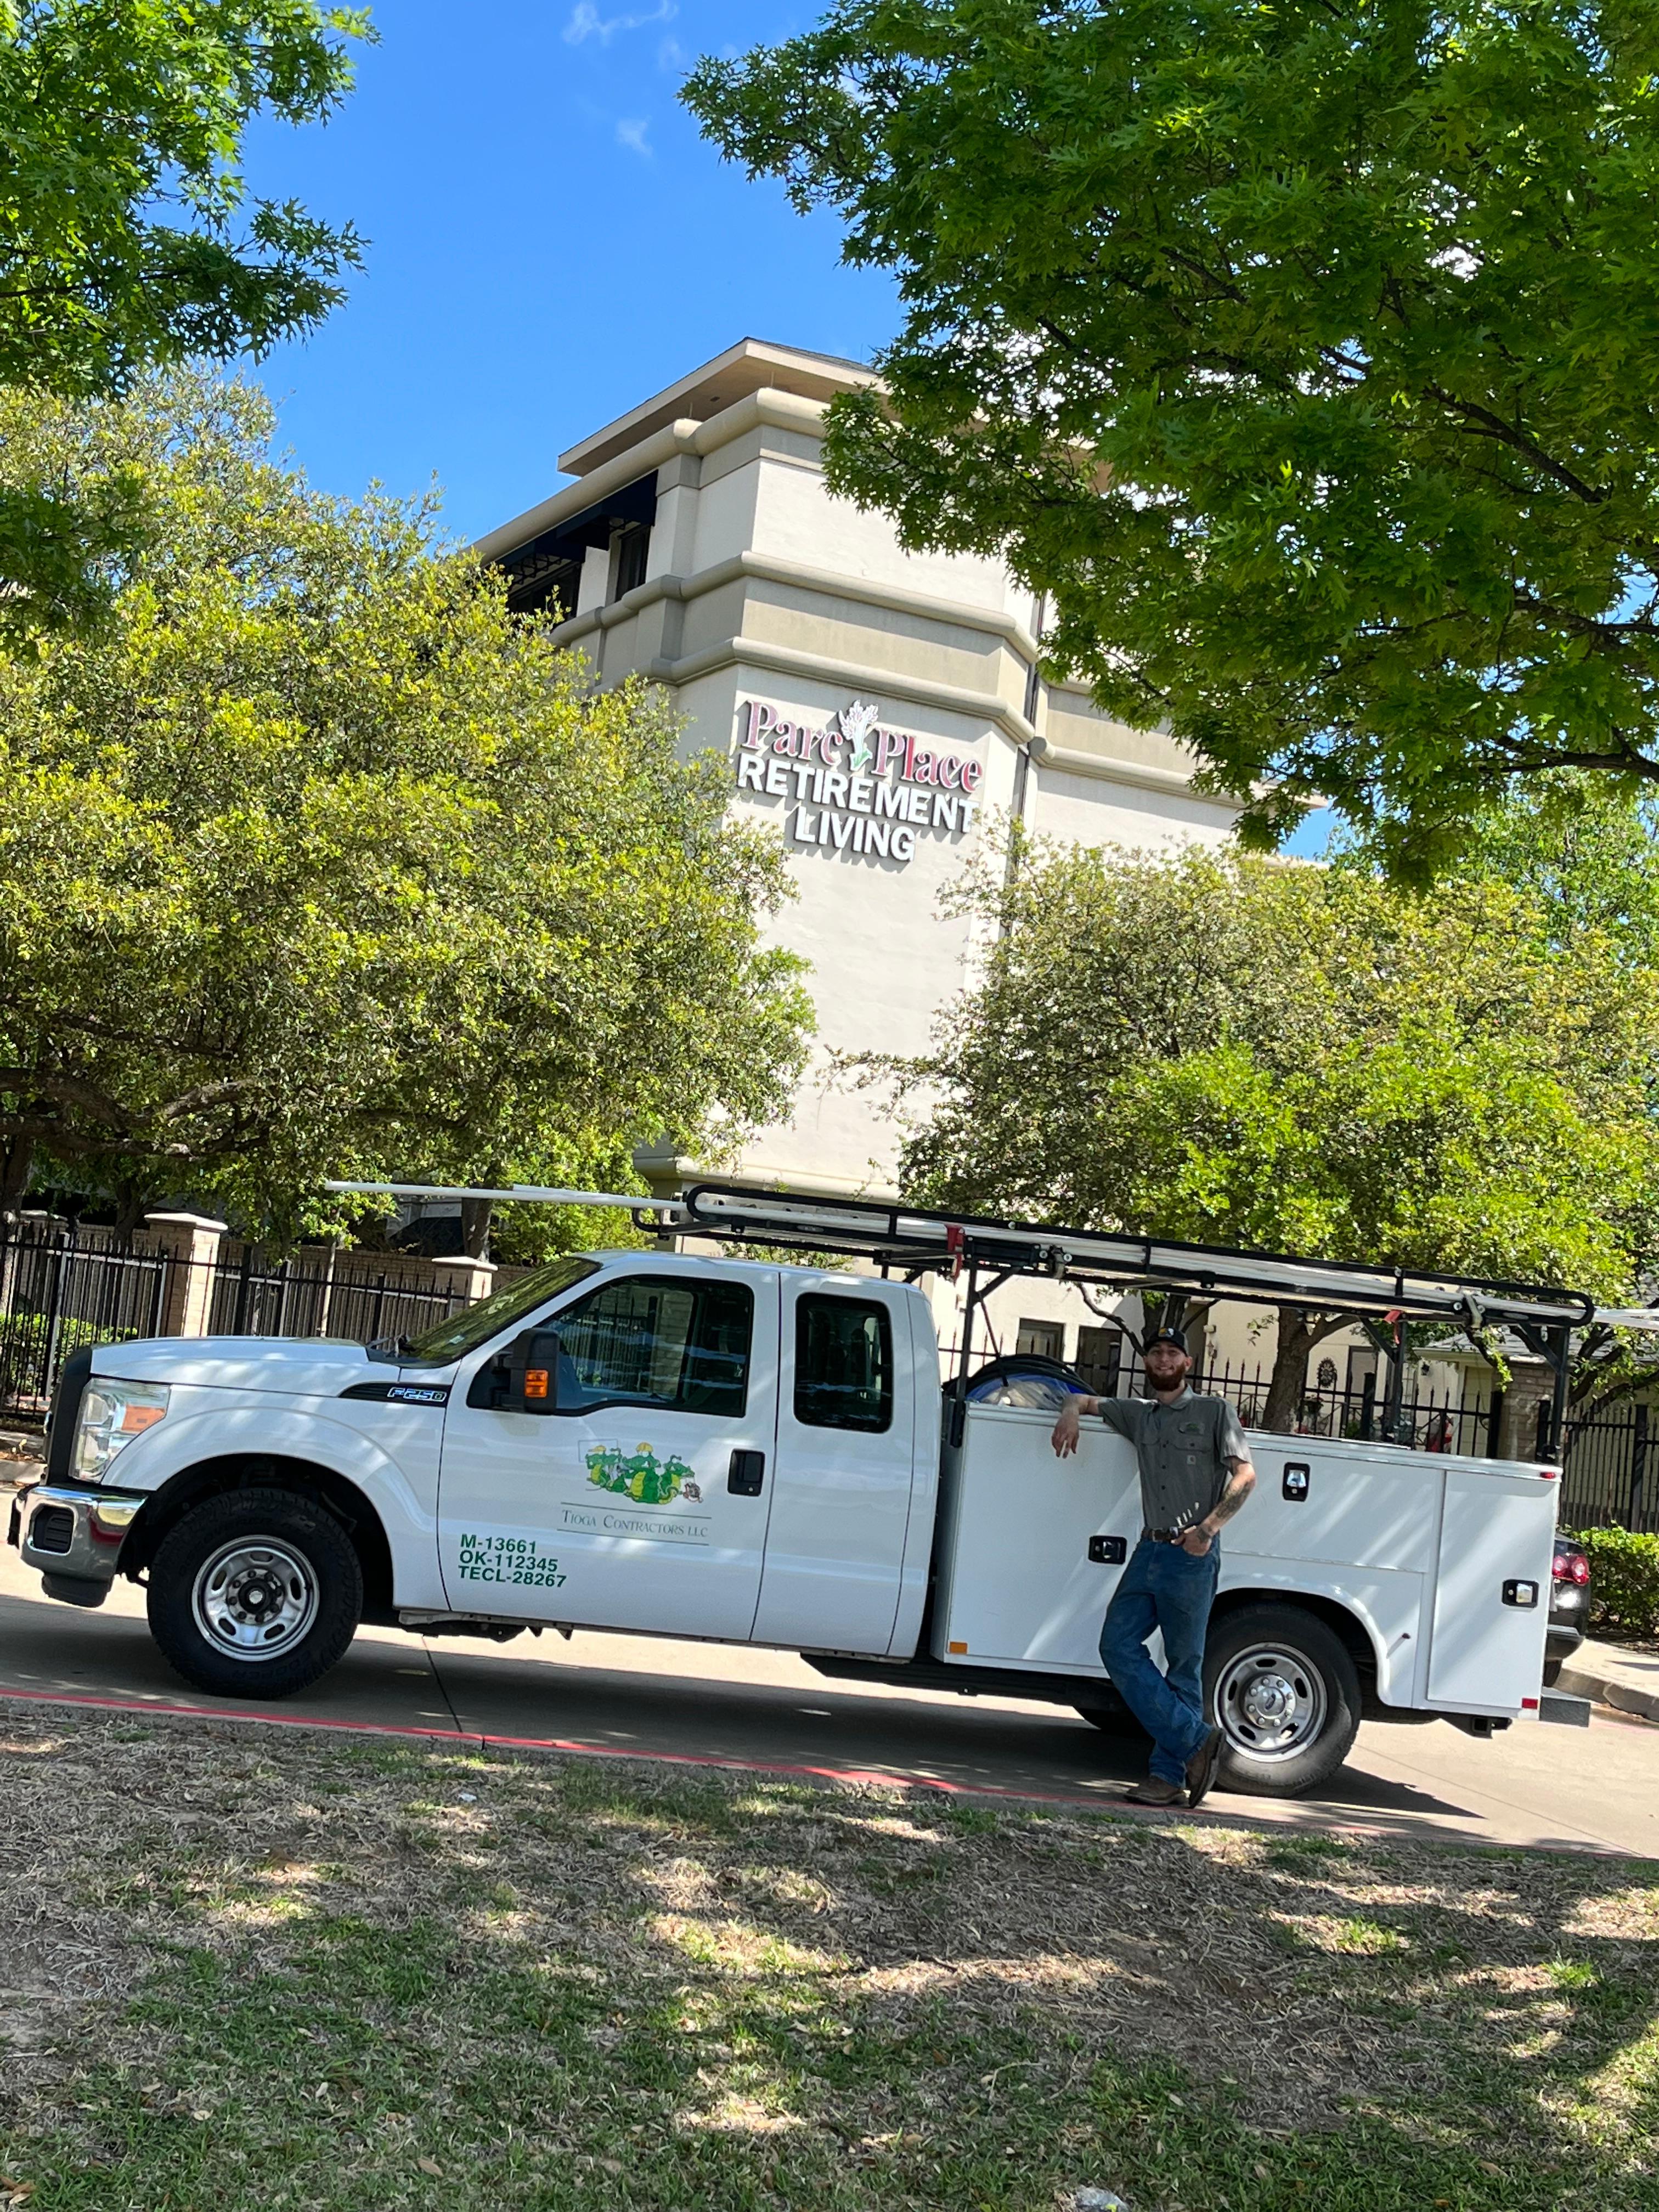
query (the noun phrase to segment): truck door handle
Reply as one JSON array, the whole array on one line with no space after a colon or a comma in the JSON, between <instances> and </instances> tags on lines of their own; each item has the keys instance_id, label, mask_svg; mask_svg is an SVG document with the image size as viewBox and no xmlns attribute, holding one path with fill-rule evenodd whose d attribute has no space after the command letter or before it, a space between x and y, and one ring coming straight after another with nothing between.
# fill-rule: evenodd
<instances>
[{"instance_id":1,"label":"truck door handle","mask_svg":"<svg viewBox=\"0 0 1659 2212\"><path fill-rule=\"evenodd\" d=\"M761 1450L738 1449L732 1451L730 1457L727 1486L729 1493L756 1498L762 1493L766 1455Z\"/></svg>"}]
</instances>

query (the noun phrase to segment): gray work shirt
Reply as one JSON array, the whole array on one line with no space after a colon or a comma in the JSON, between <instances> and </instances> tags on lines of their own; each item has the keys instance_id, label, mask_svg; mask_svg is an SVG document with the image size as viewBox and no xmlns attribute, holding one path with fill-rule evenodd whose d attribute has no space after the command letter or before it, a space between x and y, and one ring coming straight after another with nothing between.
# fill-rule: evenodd
<instances>
[{"instance_id":1,"label":"gray work shirt","mask_svg":"<svg viewBox=\"0 0 1659 2212\"><path fill-rule=\"evenodd\" d=\"M1098 1401L1098 1412L1108 1427L1131 1441L1138 1454L1145 1526L1178 1532L1204 1519L1218 1503L1229 1483L1231 1461L1250 1458L1244 1432L1232 1405L1220 1396L1197 1395L1188 1389L1168 1407L1153 1399L1115 1398Z\"/></svg>"}]
</instances>

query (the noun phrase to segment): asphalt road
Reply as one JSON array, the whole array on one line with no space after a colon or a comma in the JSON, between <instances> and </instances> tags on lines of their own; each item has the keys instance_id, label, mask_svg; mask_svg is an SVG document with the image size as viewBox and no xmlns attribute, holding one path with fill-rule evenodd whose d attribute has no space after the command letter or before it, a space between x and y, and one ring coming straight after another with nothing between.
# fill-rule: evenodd
<instances>
[{"instance_id":1,"label":"asphalt road","mask_svg":"<svg viewBox=\"0 0 1659 2212\"><path fill-rule=\"evenodd\" d=\"M174 1675L149 1639L140 1591L121 1583L101 1610L88 1613L45 1599L13 1552L0 1546L0 1697L106 1701L154 1711L386 1729L596 1753L678 1759L1047 1798L1109 1800L1143 1770L1136 1748L1103 1736L1064 1708L829 1681L789 1654L600 1633L523 1638L508 1646L365 1629L339 1667L309 1694L274 1705L229 1705L196 1693ZM1215 1795L1206 1812L1308 1826L1451 1837L1486 1844L1612 1850L1659 1858L1659 1725L1597 1716L1587 1729L1523 1721L1489 1742L1474 1741L1443 1722L1422 1726L1364 1725L1347 1765L1320 1796L1289 1803Z\"/></svg>"}]
</instances>

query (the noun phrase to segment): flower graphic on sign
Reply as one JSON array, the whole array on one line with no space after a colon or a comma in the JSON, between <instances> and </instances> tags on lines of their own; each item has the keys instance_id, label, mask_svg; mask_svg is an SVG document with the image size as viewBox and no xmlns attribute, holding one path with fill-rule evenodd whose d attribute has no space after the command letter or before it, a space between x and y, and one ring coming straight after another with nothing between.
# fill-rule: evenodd
<instances>
[{"instance_id":1,"label":"flower graphic on sign","mask_svg":"<svg viewBox=\"0 0 1659 2212\"><path fill-rule=\"evenodd\" d=\"M848 764L851 772L858 773L871 763L874 757L869 739L880 712L878 702L865 702L855 699L839 711L838 718L842 732L854 748Z\"/></svg>"}]
</instances>

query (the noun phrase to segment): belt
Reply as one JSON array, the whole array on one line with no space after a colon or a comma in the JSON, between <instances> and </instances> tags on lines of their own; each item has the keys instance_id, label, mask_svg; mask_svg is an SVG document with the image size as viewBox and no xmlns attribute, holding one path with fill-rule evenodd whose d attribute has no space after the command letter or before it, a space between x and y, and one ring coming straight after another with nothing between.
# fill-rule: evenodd
<instances>
[{"instance_id":1,"label":"belt","mask_svg":"<svg viewBox=\"0 0 1659 2212\"><path fill-rule=\"evenodd\" d=\"M1141 1532L1141 1540L1161 1544L1180 1544L1186 1531L1144 1527Z\"/></svg>"}]
</instances>

